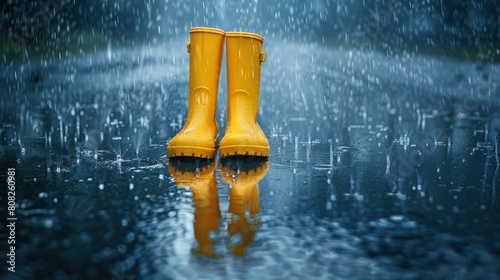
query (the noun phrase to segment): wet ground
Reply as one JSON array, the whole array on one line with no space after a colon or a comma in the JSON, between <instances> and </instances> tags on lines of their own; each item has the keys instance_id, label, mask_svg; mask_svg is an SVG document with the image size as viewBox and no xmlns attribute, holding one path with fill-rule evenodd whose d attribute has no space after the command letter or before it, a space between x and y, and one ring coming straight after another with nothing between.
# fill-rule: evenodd
<instances>
[{"instance_id":1,"label":"wet ground","mask_svg":"<svg viewBox=\"0 0 500 280\"><path fill-rule=\"evenodd\" d=\"M187 112L188 56L185 52L184 41L134 49L114 49L51 62L38 62L2 67L0 116L2 181L6 180L6 168L16 168L16 274L5 269L7 242L2 240L2 279L181 279L185 278L362 279L498 279L500 275L500 210L499 193L500 69L498 65L404 55L389 57L381 54L267 40L265 46L269 57L262 70L259 121L271 144L271 155L267 160L251 157L223 160L169 160L166 156L166 143L183 125ZM222 70L217 118L223 134L225 126L226 78ZM2 229L6 223L7 189L1 188Z\"/></svg>"}]
</instances>

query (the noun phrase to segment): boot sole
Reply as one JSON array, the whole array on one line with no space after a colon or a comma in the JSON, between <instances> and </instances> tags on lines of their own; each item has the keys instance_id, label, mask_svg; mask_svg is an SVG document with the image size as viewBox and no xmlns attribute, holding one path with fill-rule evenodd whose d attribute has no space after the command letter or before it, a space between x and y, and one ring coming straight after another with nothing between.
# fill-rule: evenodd
<instances>
[{"instance_id":1,"label":"boot sole","mask_svg":"<svg viewBox=\"0 0 500 280\"><path fill-rule=\"evenodd\" d=\"M203 148L199 147L183 146L178 146L174 147L168 147L168 151L169 157L191 157L210 158L214 158L215 156L215 149Z\"/></svg>"},{"instance_id":2,"label":"boot sole","mask_svg":"<svg viewBox=\"0 0 500 280\"><path fill-rule=\"evenodd\" d=\"M255 156L268 157L270 149L269 146L258 146L236 145L230 145L232 146L219 147L219 155L222 157L235 156Z\"/></svg>"}]
</instances>

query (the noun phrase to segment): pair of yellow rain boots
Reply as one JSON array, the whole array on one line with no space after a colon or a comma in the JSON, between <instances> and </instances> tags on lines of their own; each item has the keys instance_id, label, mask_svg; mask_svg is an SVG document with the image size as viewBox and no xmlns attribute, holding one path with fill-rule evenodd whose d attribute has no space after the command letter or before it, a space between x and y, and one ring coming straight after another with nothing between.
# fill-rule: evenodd
<instances>
[{"instance_id":1,"label":"pair of yellow rain boots","mask_svg":"<svg viewBox=\"0 0 500 280\"><path fill-rule=\"evenodd\" d=\"M269 156L269 143L257 121L261 65L266 60L266 53L262 49L263 37L257 34L244 32L225 32L219 29L203 27L190 28L190 40L187 45L187 49L190 56L190 68L188 106L188 116L184 127L169 141L168 148L169 157L185 156L207 158L214 158L216 150L216 141L219 135L219 127L216 120L216 113L218 88L224 41L226 45L226 52L228 84L227 121L226 132L219 145L219 155L223 157L239 155L261 156L265 157Z\"/></svg>"}]
</instances>

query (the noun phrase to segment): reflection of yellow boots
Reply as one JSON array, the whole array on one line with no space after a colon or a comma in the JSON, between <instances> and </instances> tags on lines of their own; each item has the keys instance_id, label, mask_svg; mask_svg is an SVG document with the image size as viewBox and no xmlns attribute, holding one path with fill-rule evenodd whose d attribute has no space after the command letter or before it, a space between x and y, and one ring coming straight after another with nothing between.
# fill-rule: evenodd
<instances>
[{"instance_id":1,"label":"reflection of yellow boots","mask_svg":"<svg viewBox=\"0 0 500 280\"><path fill-rule=\"evenodd\" d=\"M259 161L255 160L248 162L253 158L240 158L235 159L231 158L231 161L223 162L219 165L224 181L232 186L229 192L230 202L228 212L232 214L231 221L228 226L229 240L228 249L238 256L244 256L246 247L250 244L252 240L257 228L260 223L257 216L260 210L259 203L259 193L258 182L266 175L269 165L269 161Z\"/></svg>"},{"instance_id":2,"label":"reflection of yellow boots","mask_svg":"<svg viewBox=\"0 0 500 280\"><path fill-rule=\"evenodd\" d=\"M218 200L218 193L215 172L215 163L212 159L209 164L196 169L197 164L192 158L175 158L169 162L169 170L171 175L175 180L178 187L189 187L191 188L195 210L194 231L199 247L194 253L201 256L218 257L214 250L214 241L209 236L211 231L218 232L219 224L221 217Z\"/></svg>"},{"instance_id":3,"label":"reflection of yellow boots","mask_svg":"<svg viewBox=\"0 0 500 280\"><path fill-rule=\"evenodd\" d=\"M268 141L262 130L257 122L257 117L259 105L259 95L261 63L265 61L265 52L262 50L263 38L259 35L251 33L237 32L226 32L226 49L228 84L228 116L225 137L220 141L219 154L223 157L234 155L245 155L268 156L270 150Z\"/></svg>"},{"instance_id":4,"label":"reflection of yellow boots","mask_svg":"<svg viewBox=\"0 0 500 280\"><path fill-rule=\"evenodd\" d=\"M218 86L224 38L224 31L212 28L197 27L190 30L190 41L187 46L190 57L190 70L189 85L188 108L188 116L185 125L177 135L170 140L168 147L168 151L169 157L186 156L190 156L206 158L213 158L215 155L215 142L219 133L218 125L215 118L216 110Z\"/></svg>"}]
</instances>

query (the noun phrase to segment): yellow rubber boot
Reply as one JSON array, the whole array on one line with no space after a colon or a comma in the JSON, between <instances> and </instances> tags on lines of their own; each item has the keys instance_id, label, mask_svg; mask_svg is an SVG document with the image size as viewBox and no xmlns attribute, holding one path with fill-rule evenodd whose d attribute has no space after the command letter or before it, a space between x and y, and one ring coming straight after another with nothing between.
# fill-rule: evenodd
<instances>
[{"instance_id":1,"label":"yellow rubber boot","mask_svg":"<svg viewBox=\"0 0 500 280\"><path fill-rule=\"evenodd\" d=\"M224 39L224 31L219 29L200 27L190 28L190 42L188 42L187 48L190 55L190 70L189 85L188 108L188 116L185 124L181 131L169 141L168 148L169 157L186 156L209 158L215 157L215 143L219 133L219 128L215 118L216 111L218 87Z\"/></svg>"},{"instance_id":2,"label":"yellow rubber boot","mask_svg":"<svg viewBox=\"0 0 500 280\"><path fill-rule=\"evenodd\" d=\"M194 228L195 237L199 245L198 249L194 250L194 253L201 256L206 256L214 258L218 257L214 249L214 241L209 236L211 231L215 232L219 232L219 224L221 217L219 206L217 185L215 171L215 161L212 160L208 165L198 168L199 163L195 163L193 158L177 158L169 162L169 170L178 187L188 187L191 189L193 201L195 209Z\"/></svg>"},{"instance_id":3,"label":"yellow rubber boot","mask_svg":"<svg viewBox=\"0 0 500 280\"><path fill-rule=\"evenodd\" d=\"M228 116L225 136L221 139L219 150L220 157L224 157L234 155L269 156L269 143L261 128L257 122L257 117L259 105L259 91L260 83L261 63L265 61L266 53L262 50L263 38L257 34L241 32L226 32L226 49L228 84Z\"/></svg>"},{"instance_id":4,"label":"yellow rubber boot","mask_svg":"<svg viewBox=\"0 0 500 280\"><path fill-rule=\"evenodd\" d=\"M225 158L219 166L223 180L232 187L229 192L229 198L230 202L228 212L232 214L230 223L228 225L229 242L227 246L229 250L237 256L241 257L245 255L245 250L252 241L257 228L260 224L258 217L260 211L259 200L259 190L258 183L267 173L269 166L269 161L255 161L249 164L245 162L239 163L236 161L224 162ZM235 168L239 166L239 170Z\"/></svg>"}]
</instances>

